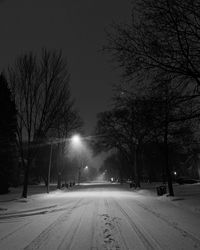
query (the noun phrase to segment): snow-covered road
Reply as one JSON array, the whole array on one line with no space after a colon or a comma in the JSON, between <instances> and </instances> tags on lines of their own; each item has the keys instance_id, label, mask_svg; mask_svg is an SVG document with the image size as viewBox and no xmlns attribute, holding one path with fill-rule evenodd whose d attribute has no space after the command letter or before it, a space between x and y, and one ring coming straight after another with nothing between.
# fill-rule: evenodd
<instances>
[{"instance_id":1,"label":"snow-covered road","mask_svg":"<svg viewBox=\"0 0 200 250\"><path fill-rule=\"evenodd\" d=\"M119 185L99 185L88 185L71 192L55 192L49 195L41 195L36 196L26 204L26 209L22 209L23 204L13 207L12 211L0 214L0 250L33 249L49 249L47 250L63 249L67 250L72 249L76 250L109 249L179 249L200 249L200 214L174 206L172 202L167 202L155 197L143 195L133 191L129 191Z\"/></svg>"}]
</instances>

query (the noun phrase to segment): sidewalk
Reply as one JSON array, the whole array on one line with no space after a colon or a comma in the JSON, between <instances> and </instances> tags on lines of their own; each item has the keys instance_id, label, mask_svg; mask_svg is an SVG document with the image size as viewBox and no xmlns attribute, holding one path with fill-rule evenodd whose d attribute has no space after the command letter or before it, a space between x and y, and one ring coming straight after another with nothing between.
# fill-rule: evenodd
<instances>
[{"instance_id":1,"label":"sidewalk","mask_svg":"<svg viewBox=\"0 0 200 250\"><path fill-rule=\"evenodd\" d=\"M0 205L3 202L7 202L17 200L22 198L22 186L15 188L10 188L10 192L7 194L0 195ZM35 194L39 194L46 193L46 189L45 185L29 185L28 188L28 197ZM52 184L50 187L50 191L52 191L56 190L56 184Z\"/></svg>"},{"instance_id":2,"label":"sidewalk","mask_svg":"<svg viewBox=\"0 0 200 250\"><path fill-rule=\"evenodd\" d=\"M4 214L8 212L15 212L22 209L24 210L32 208L35 209L40 208L43 202L42 202L45 197L49 197L51 194L56 192L56 185L51 185L50 188L50 194L47 194L45 185L30 185L28 188L28 196L27 198L23 198L21 197L22 193L22 187L14 188L10 188L10 192L7 194L0 195L0 215ZM38 203L34 202L35 198L36 199L40 197L40 202Z\"/></svg>"},{"instance_id":3,"label":"sidewalk","mask_svg":"<svg viewBox=\"0 0 200 250\"><path fill-rule=\"evenodd\" d=\"M136 189L135 192L136 192L140 195L146 196L158 199L164 202L171 202L176 206L178 206L182 208L182 209L186 209L196 213L200 213L200 183L194 184L187 184L181 185L177 184L177 183L173 184L174 193L174 197L170 197L166 194L162 196L157 196L156 187L157 186L162 183L152 183L150 184L146 183L142 183L141 185L141 189ZM134 191L134 187L133 189L129 189Z\"/></svg>"}]
</instances>

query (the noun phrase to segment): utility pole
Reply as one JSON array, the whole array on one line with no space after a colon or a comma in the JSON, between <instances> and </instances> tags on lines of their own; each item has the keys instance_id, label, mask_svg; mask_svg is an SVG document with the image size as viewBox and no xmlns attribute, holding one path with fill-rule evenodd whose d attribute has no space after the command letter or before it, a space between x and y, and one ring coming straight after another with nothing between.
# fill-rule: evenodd
<instances>
[{"instance_id":1,"label":"utility pole","mask_svg":"<svg viewBox=\"0 0 200 250\"><path fill-rule=\"evenodd\" d=\"M78 177L78 185L80 185L81 173L81 166L79 166Z\"/></svg>"}]
</instances>

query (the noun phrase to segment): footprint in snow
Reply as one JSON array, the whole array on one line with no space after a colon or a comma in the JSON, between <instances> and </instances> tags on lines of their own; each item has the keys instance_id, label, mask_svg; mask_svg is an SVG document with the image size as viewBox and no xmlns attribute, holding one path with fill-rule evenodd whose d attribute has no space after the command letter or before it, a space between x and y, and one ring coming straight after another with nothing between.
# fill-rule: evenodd
<instances>
[{"instance_id":1,"label":"footprint in snow","mask_svg":"<svg viewBox=\"0 0 200 250\"><path fill-rule=\"evenodd\" d=\"M110 243L114 242L114 239L110 238L109 239L105 239L104 242L106 243Z\"/></svg>"},{"instance_id":2,"label":"footprint in snow","mask_svg":"<svg viewBox=\"0 0 200 250\"><path fill-rule=\"evenodd\" d=\"M108 214L100 214L100 216L106 217L110 217L109 216Z\"/></svg>"},{"instance_id":3,"label":"footprint in snow","mask_svg":"<svg viewBox=\"0 0 200 250\"><path fill-rule=\"evenodd\" d=\"M105 233L109 231L108 229L105 229L104 232Z\"/></svg>"},{"instance_id":4,"label":"footprint in snow","mask_svg":"<svg viewBox=\"0 0 200 250\"><path fill-rule=\"evenodd\" d=\"M105 236L105 238L109 238L110 239L108 240L113 239L109 237L111 237L111 234L109 234Z\"/></svg>"}]
</instances>

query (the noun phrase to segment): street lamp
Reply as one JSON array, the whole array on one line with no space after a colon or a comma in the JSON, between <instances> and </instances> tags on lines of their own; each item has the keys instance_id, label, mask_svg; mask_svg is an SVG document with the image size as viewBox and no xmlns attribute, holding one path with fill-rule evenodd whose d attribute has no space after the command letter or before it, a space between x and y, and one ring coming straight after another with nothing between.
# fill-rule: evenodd
<instances>
[{"instance_id":1,"label":"street lamp","mask_svg":"<svg viewBox=\"0 0 200 250\"><path fill-rule=\"evenodd\" d=\"M78 150L79 160L78 176L78 184L80 184L81 174L82 161L81 160L81 155L83 147L82 139L81 139L80 135L76 134L74 135L73 135L71 139L73 149L74 148L77 152Z\"/></svg>"},{"instance_id":2,"label":"street lamp","mask_svg":"<svg viewBox=\"0 0 200 250\"><path fill-rule=\"evenodd\" d=\"M52 158L53 144L55 144L62 143L62 142L70 140L72 143L73 147L77 150L82 150L82 141L80 135L76 134L74 135L70 138L63 138L65 139L55 138L51 139L50 146L50 150L49 163L48 167L47 184L47 193L49 193L50 189L50 178L51 172ZM80 181L80 174L81 166L80 164L79 171L79 183ZM61 173L59 171L59 179Z\"/></svg>"},{"instance_id":3,"label":"street lamp","mask_svg":"<svg viewBox=\"0 0 200 250\"><path fill-rule=\"evenodd\" d=\"M87 165L83 168L84 180L84 181L88 181L89 180L89 176L90 170L89 172L89 167Z\"/></svg>"},{"instance_id":4,"label":"street lamp","mask_svg":"<svg viewBox=\"0 0 200 250\"><path fill-rule=\"evenodd\" d=\"M77 149L81 147L82 145L82 143L80 135L76 134L74 135L73 135L71 139L72 143L72 145L75 146L73 147Z\"/></svg>"}]
</instances>

